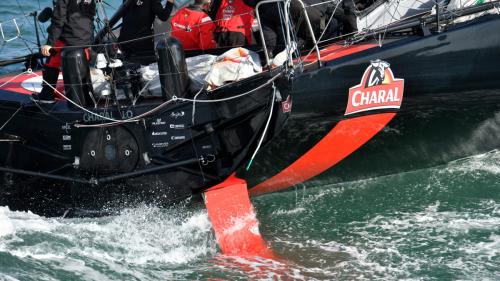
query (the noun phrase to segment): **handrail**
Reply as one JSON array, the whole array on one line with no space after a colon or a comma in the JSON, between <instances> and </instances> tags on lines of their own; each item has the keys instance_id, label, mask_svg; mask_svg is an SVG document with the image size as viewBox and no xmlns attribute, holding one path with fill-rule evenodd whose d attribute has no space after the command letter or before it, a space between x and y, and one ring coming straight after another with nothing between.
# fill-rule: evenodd
<instances>
[{"instance_id":1,"label":"handrail","mask_svg":"<svg viewBox=\"0 0 500 281\"><path fill-rule=\"evenodd\" d=\"M0 33L3 40L3 41L8 42L10 42L20 37L21 33L20 29L17 23L16 19L12 19L12 20L5 21L0 23ZM17 31L17 34L14 36L10 38L6 38L2 25L4 23L9 22L12 21Z\"/></svg>"},{"instance_id":2,"label":"handrail","mask_svg":"<svg viewBox=\"0 0 500 281\"><path fill-rule=\"evenodd\" d=\"M268 52L263 32L262 27L259 10L260 6L266 4L283 2L285 7L285 22L286 34L284 34L286 42L287 47L291 46L291 40L289 18L289 14L290 0L265 0L258 3L255 8L257 19L260 29L259 31L265 55L267 65L270 65L270 61ZM319 49L315 35L304 4L302 0L295 0L299 2L302 7L302 12L304 13L306 24L307 22L308 29L311 35L315 48L317 54L318 62L321 67L321 57Z\"/></svg>"},{"instance_id":3,"label":"handrail","mask_svg":"<svg viewBox=\"0 0 500 281\"><path fill-rule=\"evenodd\" d=\"M282 2L289 1L287 0L263 0L265 1L261 1L256 5L255 9L259 28L260 38L261 36L262 47L263 47L267 65L270 65L270 61L268 52L263 32L262 27L262 25L260 17L259 9L261 5L266 4ZM288 25L286 28L289 29Z\"/></svg>"},{"instance_id":4,"label":"handrail","mask_svg":"<svg viewBox=\"0 0 500 281\"><path fill-rule=\"evenodd\" d=\"M319 66L321 66L321 57L317 41L313 30L307 13L306 8L302 0L295 0L297 1L301 4L309 30L310 33L315 47L318 59Z\"/></svg>"}]
</instances>

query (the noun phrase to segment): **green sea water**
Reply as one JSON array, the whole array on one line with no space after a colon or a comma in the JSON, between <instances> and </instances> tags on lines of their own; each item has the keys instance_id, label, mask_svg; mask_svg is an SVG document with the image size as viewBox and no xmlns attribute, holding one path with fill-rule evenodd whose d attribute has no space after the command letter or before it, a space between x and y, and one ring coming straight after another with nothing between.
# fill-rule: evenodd
<instances>
[{"instance_id":1,"label":"green sea water","mask_svg":"<svg viewBox=\"0 0 500 281\"><path fill-rule=\"evenodd\" d=\"M45 218L32 213L11 211L8 206L0 206L0 280L202 280L210 278L224 280L294 279L299 280L500 280L500 150L455 161L437 167L358 181L328 185L318 182L312 187L298 187L289 191L252 198L260 224L260 231L279 258L271 260L223 256L219 251L206 211L201 203L190 201L165 209L147 205L125 210L120 215L97 218ZM0 58L6 58L21 55L34 46L31 22L22 14L46 5L50 1L0 1L0 21L4 22L13 18L19 19L22 37L0 45ZM20 66L0 69L2 74ZM115 7L118 1L110 2Z\"/></svg>"},{"instance_id":2,"label":"green sea water","mask_svg":"<svg viewBox=\"0 0 500 281\"><path fill-rule=\"evenodd\" d=\"M118 216L78 219L46 218L30 213L9 211L8 207L0 207L0 279L11 280L185 280L216 278L224 280L263 280L286 276L298 280L490 280L500 280L500 151L493 151L438 167L348 183L294 190L253 198L260 223L261 233L280 258L274 260L227 257L220 254L203 204L189 202L167 209L145 206L126 210Z\"/></svg>"}]
</instances>

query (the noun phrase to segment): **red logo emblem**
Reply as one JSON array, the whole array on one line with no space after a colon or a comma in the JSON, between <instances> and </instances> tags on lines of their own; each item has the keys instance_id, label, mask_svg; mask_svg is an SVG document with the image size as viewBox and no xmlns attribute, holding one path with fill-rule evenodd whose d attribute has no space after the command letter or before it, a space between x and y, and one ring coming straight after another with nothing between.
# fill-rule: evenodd
<instances>
[{"instance_id":1,"label":"red logo emblem","mask_svg":"<svg viewBox=\"0 0 500 281\"><path fill-rule=\"evenodd\" d=\"M362 77L360 84L349 89L349 97L345 115L363 112L372 110L389 109L399 109L401 106L403 98L404 86L404 79L395 78L390 68L390 64L384 61L377 60L371 61L371 65L366 69Z\"/></svg>"},{"instance_id":2,"label":"red logo emblem","mask_svg":"<svg viewBox=\"0 0 500 281\"><path fill-rule=\"evenodd\" d=\"M292 105L291 96L289 95L286 100L281 103L282 107L282 111L283 113L287 113L291 112L292 108Z\"/></svg>"}]
</instances>

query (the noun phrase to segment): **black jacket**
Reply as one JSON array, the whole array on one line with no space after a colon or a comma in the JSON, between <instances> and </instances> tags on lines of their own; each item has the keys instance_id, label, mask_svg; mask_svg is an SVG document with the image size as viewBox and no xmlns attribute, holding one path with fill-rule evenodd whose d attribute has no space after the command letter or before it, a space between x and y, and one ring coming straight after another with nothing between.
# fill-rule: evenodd
<instances>
[{"instance_id":1,"label":"black jacket","mask_svg":"<svg viewBox=\"0 0 500 281\"><path fill-rule=\"evenodd\" d=\"M53 46L58 39L64 42L69 46L82 46L91 44L93 39L94 27L94 18L96 10L96 5L94 0L54 0L53 3L54 8L51 20L51 25L47 28L48 34L47 45Z\"/></svg>"},{"instance_id":2,"label":"black jacket","mask_svg":"<svg viewBox=\"0 0 500 281\"><path fill-rule=\"evenodd\" d=\"M168 2L166 3L165 7L163 7L160 0L137 0L124 13L122 20L122 25L118 41L121 42L149 36L153 35L152 25L156 16L161 20L164 21L168 20L173 7L172 3ZM149 39L140 40L130 43L126 43L121 45L122 50L129 52L135 52L146 51L153 48L153 38L147 38Z\"/></svg>"}]
</instances>

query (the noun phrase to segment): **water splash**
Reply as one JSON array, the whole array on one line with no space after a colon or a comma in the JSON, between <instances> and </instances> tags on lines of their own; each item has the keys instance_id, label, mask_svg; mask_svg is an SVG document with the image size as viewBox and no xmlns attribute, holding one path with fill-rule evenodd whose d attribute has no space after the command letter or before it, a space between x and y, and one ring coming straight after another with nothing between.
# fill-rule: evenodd
<instances>
[{"instance_id":1,"label":"water splash","mask_svg":"<svg viewBox=\"0 0 500 281\"><path fill-rule=\"evenodd\" d=\"M117 278L146 280L157 278L156 274L170 268L189 265L197 261L206 259L217 254L217 247L206 211L201 208L193 210L185 206L163 209L147 206L142 206L138 208L126 210L118 216L95 219L48 219L30 213L9 211L7 207L0 207L0 224L3 230L0 239L0 255L6 255L14 264L19 262L27 264L27 271L35 269L40 266L50 270L39 277L49 279L64 276L71 279L98 280L108 280ZM13 276L23 279L23 272L8 266L2 267L3 272L14 272ZM2 226L11 225L8 229Z\"/></svg>"},{"instance_id":2,"label":"water splash","mask_svg":"<svg viewBox=\"0 0 500 281\"><path fill-rule=\"evenodd\" d=\"M437 279L497 280L500 274L500 183L497 178L500 173L500 151L495 151L451 162L444 166L359 181L337 184L309 189L304 197L295 203L295 194L291 192L266 197L266 203L279 201L270 212L273 217L261 225L274 225L273 231L262 229L272 237L273 248L299 265L299 272L308 279L371 280L404 279L408 280ZM270 213L260 215L266 220Z\"/></svg>"}]
</instances>

